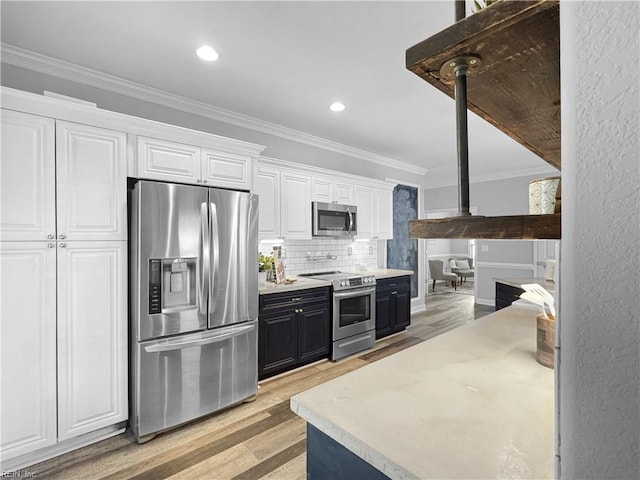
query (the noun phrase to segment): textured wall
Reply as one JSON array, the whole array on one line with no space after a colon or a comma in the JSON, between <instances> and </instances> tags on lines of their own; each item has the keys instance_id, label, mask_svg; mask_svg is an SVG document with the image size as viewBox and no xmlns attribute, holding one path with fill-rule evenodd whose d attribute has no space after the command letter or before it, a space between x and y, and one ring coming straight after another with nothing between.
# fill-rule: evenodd
<instances>
[{"instance_id":1,"label":"textured wall","mask_svg":"<svg viewBox=\"0 0 640 480\"><path fill-rule=\"evenodd\" d=\"M640 479L640 239L639 116L640 4L636 2L587 2L561 2L561 31L563 234L561 250L561 309L560 316L561 362L559 373L560 477L568 479Z\"/></svg>"}]
</instances>

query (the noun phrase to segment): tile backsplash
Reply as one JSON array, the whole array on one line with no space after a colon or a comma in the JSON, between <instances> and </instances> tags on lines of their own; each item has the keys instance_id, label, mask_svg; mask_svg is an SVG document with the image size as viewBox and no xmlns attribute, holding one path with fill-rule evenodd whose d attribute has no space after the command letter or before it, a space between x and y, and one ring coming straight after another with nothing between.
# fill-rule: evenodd
<instances>
[{"instance_id":1,"label":"tile backsplash","mask_svg":"<svg viewBox=\"0 0 640 480\"><path fill-rule=\"evenodd\" d=\"M315 239L309 240L285 240L282 244L282 248L286 275L293 276L303 273L337 270L353 272L363 268L374 270L377 266L378 241L362 242L357 242L350 239ZM266 255L270 255L273 247L273 242L260 242L259 251ZM319 259L311 260L309 256ZM335 256L335 259L326 258Z\"/></svg>"}]
</instances>

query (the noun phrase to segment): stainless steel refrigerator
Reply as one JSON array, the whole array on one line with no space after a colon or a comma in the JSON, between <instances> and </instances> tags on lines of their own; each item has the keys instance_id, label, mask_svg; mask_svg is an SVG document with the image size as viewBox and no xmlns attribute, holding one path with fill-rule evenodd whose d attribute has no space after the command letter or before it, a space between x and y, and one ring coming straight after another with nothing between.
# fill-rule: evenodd
<instances>
[{"instance_id":1,"label":"stainless steel refrigerator","mask_svg":"<svg viewBox=\"0 0 640 480\"><path fill-rule=\"evenodd\" d=\"M139 443L151 438L158 432L253 397L257 393L258 242L258 197L249 193L147 181L139 181L131 192L130 234L131 254L131 339L131 427Z\"/></svg>"}]
</instances>

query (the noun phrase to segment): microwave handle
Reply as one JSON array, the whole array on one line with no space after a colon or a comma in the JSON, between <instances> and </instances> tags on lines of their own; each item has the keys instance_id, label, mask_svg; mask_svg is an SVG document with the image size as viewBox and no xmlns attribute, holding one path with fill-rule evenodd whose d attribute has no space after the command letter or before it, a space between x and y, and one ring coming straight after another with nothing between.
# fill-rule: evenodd
<instances>
[{"instance_id":1,"label":"microwave handle","mask_svg":"<svg viewBox=\"0 0 640 480\"><path fill-rule=\"evenodd\" d=\"M347 208L347 212L349 221L347 229L347 233L350 234L352 230L353 226L353 217L351 212L350 209Z\"/></svg>"}]
</instances>

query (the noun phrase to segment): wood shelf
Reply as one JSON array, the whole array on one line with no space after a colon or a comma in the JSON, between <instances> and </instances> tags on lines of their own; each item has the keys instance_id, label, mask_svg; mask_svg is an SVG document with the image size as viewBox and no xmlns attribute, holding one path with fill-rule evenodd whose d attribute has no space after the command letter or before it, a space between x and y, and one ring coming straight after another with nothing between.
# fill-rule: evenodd
<instances>
[{"instance_id":1,"label":"wood shelf","mask_svg":"<svg viewBox=\"0 0 640 480\"><path fill-rule=\"evenodd\" d=\"M465 55L480 56L481 66L469 70L467 81L467 107L557 169L561 168L560 147L560 56L559 5L558 0L514 1L502 0L458 22L406 51L406 68L454 99L454 79L440 73L444 63ZM559 239L561 232L561 214L528 216L527 215L492 217L459 217L409 222L410 238Z\"/></svg>"},{"instance_id":2,"label":"wood shelf","mask_svg":"<svg viewBox=\"0 0 640 480\"><path fill-rule=\"evenodd\" d=\"M468 75L467 86L468 108L477 114L556 168L560 169L560 61L559 4L557 0L519 1L502 0L458 22L406 51L406 67L432 85L453 98L454 94L454 79L441 78L440 69L445 62L461 55L479 55L483 64Z\"/></svg>"},{"instance_id":3,"label":"wood shelf","mask_svg":"<svg viewBox=\"0 0 640 480\"><path fill-rule=\"evenodd\" d=\"M409 238L448 238L471 239L561 239L561 214L557 213L549 215L523 215L490 217L474 216L455 217L439 219L422 219L409 222Z\"/></svg>"}]
</instances>

